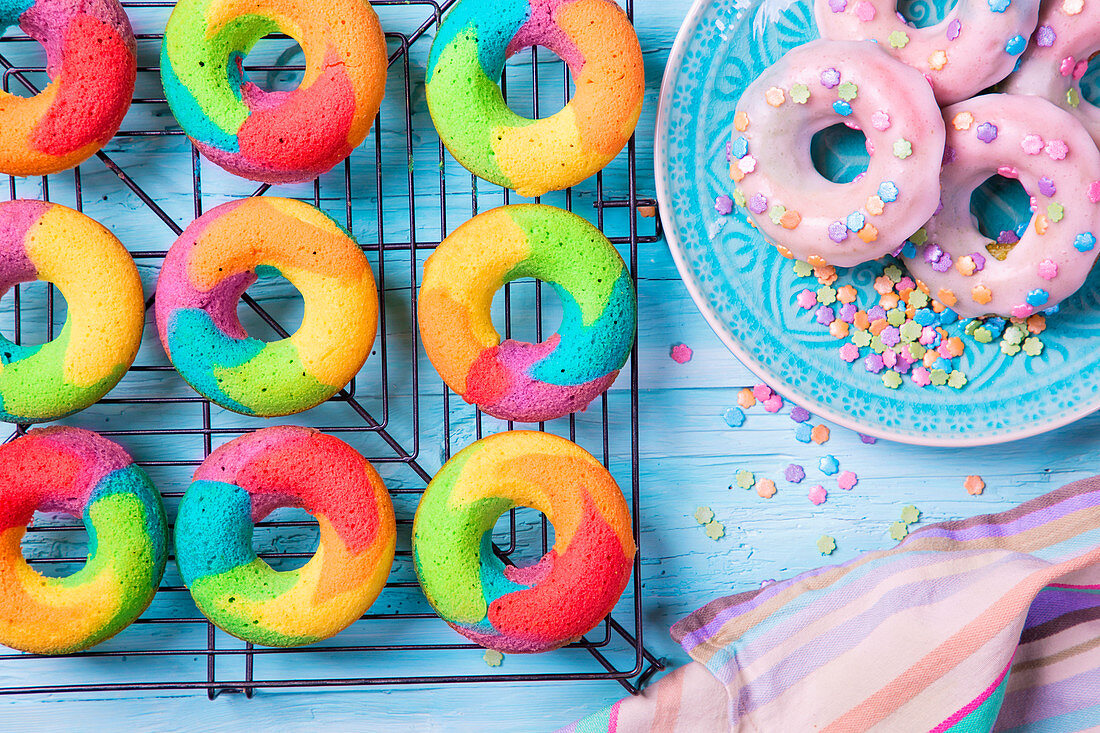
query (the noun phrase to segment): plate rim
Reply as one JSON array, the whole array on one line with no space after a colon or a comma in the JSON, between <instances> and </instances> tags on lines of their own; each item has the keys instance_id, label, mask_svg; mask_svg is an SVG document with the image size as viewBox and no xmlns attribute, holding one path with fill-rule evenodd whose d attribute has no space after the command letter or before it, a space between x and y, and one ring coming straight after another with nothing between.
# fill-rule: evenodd
<instances>
[{"instance_id":1,"label":"plate rim","mask_svg":"<svg viewBox=\"0 0 1100 733\"><path fill-rule=\"evenodd\" d=\"M694 272L689 266L673 220L673 204L667 183L668 157L667 153L669 112L674 85L679 74L690 39L705 12L716 0L694 0L678 31L663 72L656 116L653 152L656 196L665 239L680 276L695 306L719 339L739 362L786 399L804 406L818 416L861 434L905 444L929 447L974 447L996 445L1039 436L1073 423L1100 409L1100 393L1092 402L1083 401L1077 410L1069 411L1062 417L1031 428L1026 427L997 435L938 437L893 432L877 425L863 425L846 414L797 391L754 359L728 331L710 306L700 289Z\"/></svg>"}]
</instances>

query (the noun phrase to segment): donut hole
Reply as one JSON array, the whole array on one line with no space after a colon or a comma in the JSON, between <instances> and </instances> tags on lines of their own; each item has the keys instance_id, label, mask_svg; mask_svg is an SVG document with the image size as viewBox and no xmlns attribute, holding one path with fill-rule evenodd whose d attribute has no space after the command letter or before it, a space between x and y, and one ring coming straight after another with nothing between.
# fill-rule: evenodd
<instances>
[{"instance_id":1,"label":"donut hole","mask_svg":"<svg viewBox=\"0 0 1100 733\"><path fill-rule=\"evenodd\" d=\"M70 576L79 571L86 562L88 554L88 535L82 523L71 515L36 511L31 526L21 540L21 551L24 558L34 570L44 576L52 578L62 578Z\"/></svg>"},{"instance_id":2,"label":"donut hole","mask_svg":"<svg viewBox=\"0 0 1100 733\"><path fill-rule=\"evenodd\" d=\"M1030 208L1030 197L1018 180L1005 177L998 174L989 177L973 191L970 200L970 211L981 234L992 241L985 247L997 260L1004 260L1014 246L1018 236L1018 232L1030 222L1032 215Z\"/></svg>"},{"instance_id":3,"label":"donut hole","mask_svg":"<svg viewBox=\"0 0 1100 733\"><path fill-rule=\"evenodd\" d=\"M563 320L562 303L554 287L545 282L532 279L523 279L508 283L494 294L491 311L494 326L502 337L533 343L543 341L559 330ZM511 319L509 313L536 313L536 318Z\"/></svg>"},{"instance_id":4,"label":"donut hole","mask_svg":"<svg viewBox=\"0 0 1100 733\"><path fill-rule=\"evenodd\" d=\"M18 74L14 73L0 74L3 81L2 90L23 99L34 97L49 84L50 79L45 70L47 62L45 48L38 42L5 43L4 54L13 67L20 70ZM27 37L16 26L10 26L5 34L0 27L0 37Z\"/></svg>"},{"instance_id":5,"label":"donut hole","mask_svg":"<svg viewBox=\"0 0 1100 733\"><path fill-rule=\"evenodd\" d=\"M552 48L541 46L532 46L519 51L508 58L501 79L501 90L508 107L516 114L529 119L543 119L551 116L563 109L575 92L575 84L570 74L564 96L558 83L534 85L534 66L537 58L537 69L540 79L560 80L567 66L564 61Z\"/></svg>"},{"instance_id":6,"label":"donut hole","mask_svg":"<svg viewBox=\"0 0 1100 733\"><path fill-rule=\"evenodd\" d=\"M301 508L287 507L274 510L254 525L252 543L253 551L274 569L281 572L291 571L302 567L313 557L319 545L320 530L316 518Z\"/></svg>"},{"instance_id":7,"label":"donut hole","mask_svg":"<svg viewBox=\"0 0 1100 733\"><path fill-rule=\"evenodd\" d=\"M254 84L265 92L280 92L293 91L299 87L304 77L305 59L304 51L301 46L295 39L273 34L264 37L249 50L242 63L244 79Z\"/></svg>"},{"instance_id":8,"label":"donut hole","mask_svg":"<svg viewBox=\"0 0 1100 733\"><path fill-rule=\"evenodd\" d=\"M5 323L0 332L11 343L27 347L39 346L51 341L59 335L64 325L67 315L67 302L59 289L44 281L33 281L20 284L6 295L14 313L13 319ZM3 348L8 344L0 344L0 363L9 363L15 356L13 350Z\"/></svg>"},{"instance_id":9,"label":"donut hole","mask_svg":"<svg viewBox=\"0 0 1100 733\"><path fill-rule=\"evenodd\" d=\"M539 563L553 545L555 540L554 528L542 512L530 507L520 506L503 513L497 520L492 531L493 541L506 564L513 566L519 570L527 570L537 575ZM535 577L526 577L521 573L513 579L524 584L534 584Z\"/></svg>"},{"instance_id":10,"label":"donut hole","mask_svg":"<svg viewBox=\"0 0 1100 733\"><path fill-rule=\"evenodd\" d=\"M261 314L243 300L239 301L237 312L242 325L251 337L267 342L274 342L284 338L279 329L290 335L300 327L304 317L304 301L299 290L274 268L259 265L256 269L258 279L246 291L276 325L273 325Z\"/></svg>"},{"instance_id":11,"label":"donut hole","mask_svg":"<svg viewBox=\"0 0 1100 733\"><path fill-rule=\"evenodd\" d=\"M1100 106L1100 50L1089 59L1087 70L1080 82L1080 90L1081 96L1086 102L1095 106Z\"/></svg>"},{"instance_id":12,"label":"donut hole","mask_svg":"<svg viewBox=\"0 0 1100 733\"><path fill-rule=\"evenodd\" d=\"M870 157L867 151L866 135L861 131L843 124L835 124L813 134L810 147L811 157L815 170L829 181L840 184L849 183L868 169Z\"/></svg>"},{"instance_id":13,"label":"donut hole","mask_svg":"<svg viewBox=\"0 0 1100 733\"><path fill-rule=\"evenodd\" d=\"M916 28L926 28L940 23L954 8L957 4L958 0L908 0L898 0L896 7L899 15L910 25Z\"/></svg>"}]
</instances>

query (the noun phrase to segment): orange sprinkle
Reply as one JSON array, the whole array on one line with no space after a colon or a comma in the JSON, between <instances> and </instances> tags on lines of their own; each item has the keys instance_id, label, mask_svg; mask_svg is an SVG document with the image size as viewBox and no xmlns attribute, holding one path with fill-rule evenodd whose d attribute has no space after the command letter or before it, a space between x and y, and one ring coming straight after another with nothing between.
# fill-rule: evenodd
<instances>
[{"instance_id":1,"label":"orange sprinkle","mask_svg":"<svg viewBox=\"0 0 1100 733\"><path fill-rule=\"evenodd\" d=\"M867 200L865 209L872 215L881 215L884 210L884 203L880 197L876 195L872 195Z\"/></svg>"},{"instance_id":2,"label":"orange sprinkle","mask_svg":"<svg viewBox=\"0 0 1100 733\"><path fill-rule=\"evenodd\" d=\"M794 259L793 253L788 249L780 245L776 244L775 247L781 256L788 259Z\"/></svg>"},{"instance_id":3,"label":"orange sprinkle","mask_svg":"<svg viewBox=\"0 0 1100 733\"><path fill-rule=\"evenodd\" d=\"M982 494L986 485L983 479L977 475L968 475L964 483L964 487L968 493L973 496L977 496Z\"/></svg>"},{"instance_id":4,"label":"orange sprinkle","mask_svg":"<svg viewBox=\"0 0 1100 733\"><path fill-rule=\"evenodd\" d=\"M931 368L938 359L940 355L934 349L930 349L923 355L922 364L927 368Z\"/></svg>"},{"instance_id":5,"label":"orange sprinkle","mask_svg":"<svg viewBox=\"0 0 1100 733\"><path fill-rule=\"evenodd\" d=\"M829 331L832 336L837 339L843 339L847 337L850 329L849 324L839 319L835 319L829 326Z\"/></svg>"},{"instance_id":6,"label":"orange sprinkle","mask_svg":"<svg viewBox=\"0 0 1100 733\"><path fill-rule=\"evenodd\" d=\"M825 264L826 265L816 265L813 269L814 275L822 285L830 285L837 280L836 270L834 266Z\"/></svg>"},{"instance_id":7,"label":"orange sprinkle","mask_svg":"<svg viewBox=\"0 0 1100 733\"><path fill-rule=\"evenodd\" d=\"M870 323L869 318L866 312L860 309L855 315L853 319L853 325L859 330L868 330Z\"/></svg>"},{"instance_id":8,"label":"orange sprinkle","mask_svg":"<svg viewBox=\"0 0 1100 733\"><path fill-rule=\"evenodd\" d=\"M879 304L885 309L891 309L897 307L899 302L899 296L895 293L890 292L880 296Z\"/></svg>"},{"instance_id":9,"label":"orange sprinkle","mask_svg":"<svg viewBox=\"0 0 1100 733\"><path fill-rule=\"evenodd\" d=\"M934 299L931 304L932 309L936 313L941 313L945 308L944 304Z\"/></svg>"},{"instance_id":10,"label":"orange sprinkle","mask_svg":"<svg viewBox=\"0 0 1100 733\"><path fill-rule=\"evenodd\" d=\"M811 439L819 445L823 444L829 440L830 435L830 431L828 427L822 424L814 426L811 432Z\"/></svg>"},{"instance_id":11,"label":"orange sprinkle","mask_svg":"<svg viewBox=\"0 0 1100 733\"><path fill-rule=\"evenodd\" d=\"M787 210L780 219L780 223L783 228L790 230L797 228L801 221L801 216L797 211L791 210Z\"/></svg>"},{"instance_id":12,"label":"orange sprinkle","mask_svg":"<svg viewBox=\"0 0 1100 733\"><path fill-rule=\"evenodd\" d=\"M897 292L902 301L908 303L911 294L914 290L914 288L905 288Z\"/></svg>"},{"instance_id":13,"label":"orange sprinkle","mask_svg":"<svg viewBox=\"0 0 1100 733\"><path fill-rule=\"evenodd\" d=\"M925 294L930 296L931 292L929 286L922 281L917 278L916 283L917 288Z\"/></svg>"},{"instance_id":14,"label":"orange sprinkle","mask_svg":"<svg viewBox=\"0 0 1100 733\"><path fill-rule=\"evenodd\" d=\"M948 306L953 306L957 304L957 297L950 289L942 288L937 293L937 299Z\"/></svg>"},{"instance_id":15,"label":"orange sprinkle","mask_svg":"<svg viewBox=\"0 0 1100 733\"><path fill-rule=\"evenodd\" d=\"M731 163L730 170L730 178L736 182L740 182L746 175L737 164L739 162L735 161Z\"/></svg>"},{"instance_id":16,"label":"orange sprinkle","mask_svg":"<svg viewBox=\"0 0 1100 733\"><path fill-rule=\"evenodd\" d=\"M885 318L874 320L870 325L870 330L873 335L879 335L889 324Z\"/></svg>"},{"instance_id":17,"label":"orange sprinkle","mask_svg":"<svg viewBox=\"0 0 1100 733\"><path fill-rule=\"evenodd\" d=\"M1043 314L1036 314L1029 317L1026 322L1028 331L1033 334L1038 334L1045 330L1046 326L1045 317Z\"/></svg>"},{"instance_id":18,"label":"orange sprinkle","mask_svg":"<svg viewBox=\"0 0 1100 733\"><path fill-rule=\"evenodd\" d=\"M770 106L777 107L781 106L785 101L785 94L783 89L774 86L765 91L765 99Z\"/></svg>"},{"instance_id":19,"label":"orange sprinkle","mask_svg":"<svg viewBox=\"0 0 1100 733\"><path fill-rule=\"evenodd\" d=\"M837 289L837 300L844 304L854 303L858 297L858 293L854 287L850 285L845 285Z\"/></svg>"},{"instance_id":20,"label":"orange sprinkle","mask_svg":"<svg viewBox=\"0 0 1100 733\"><path fill-rule=\"evenodd\" d=\"M654 218L657 213L657 208L654 206L642 206L638 207L638 211L639 215L645 218Z\"/></svg>"},{"instance_id":21,"label":"orange sprinkle","mask_svg":"<svg viewBox=\"0 0 1100 733\"><path fill-rule=\"evenodd\" d=\"M1046 234L1049 224L1049 220L1046 214L1039 214L1035 219L1035 223L1034 227L1036 232L1040 235Z\"/></svg>"},{"instance_id":22,"label":"orange sprinkle","mask_svg":"<svg viewBox=\"0 0 1100 733\"><path fill-rule=\"evenodd\" d=\"M942 50L937 50L929 56L928 62L931 69L937 71L942 69L947 64L948 60L946 51Z\"/></svg>"},{"instance_id":23,"label":"orange sprinkle","mask_svg":"<svg viewBox=\"0 0 1100 733\"><path fill-rule=\"evenodd\" d=\"M881 295L884 295L893 291L894 282L884 275L875 279L874 287L875 291Z\"/></svg>"},{"instance_id":24,"label":"orange sprinkle","mask_svg":"<svg viewBox=\"0 0 1100 733\"><path fill-rule=\"evenodd\" d=\"M966 255L959 258L955 261L955 267L959 273L965 276L972 276L976 269L976 264L972 257L968 255Z\"/></svg>"},{"instance_id":25,"label":"orange sprinkle","mask_svg":"<svg viewBox=\"0 0 1100 733\"><path fill-rule=\"evenodd\" d=\"M912 320L915 315L917 309L913 305L908 305L905 309L906 317Z\"/></svg>"},{"instance_id":26,"label":"orange sprinkle","mask_svg":"<svg viewBox=\"0 0 1100 733\"><path fill-rule=\"evenodd\" d=\"M983 285L978 285L971 289L971 295L974 301L982 305L987 304L992 300L992 293L989 288Z\"/></svg>"},{"instance_id":27,"label":"orange sprinkle","mask_svg":"<svg viewBox=\"0 0 1100 733\"><path fill-rule=\"evenodd\" d=\"M961 112L954 117L952 123L956 130L969 130L974 121L974 115L969 112Z\"/></svg>"},{"instance_id":28,"label":"orange sprinkle","mask_svg":"<svg viewBox=\"0 0 1100 733\"><path fill-rule=\"evenodd\" d=\"M742 132L748 128L749 124L749 116L743 111L739 111L735 113L734 122L735 129Z\"/></svg>"},{"instance_id":29,"label":"orange sprinkle","mask_svg":"<svg viewBox=\"0 0 1100 733\"><path fill-rule=\"evenodd\" d=\"M869 243L877 240L878 236L878 229L871 224L867 223L858 233L859 238L865 242Z\"/></svg>"},{"instance_id":30,"label":"orange sprinkle","mask_svg":"<svg viewBox=\"0 0 1100 733\"><path fill-rule=\"evenodd\" d=\"M965 349L965 345L961 338L956 336L957 337L951 337L947 339L946 346L948 353L953 357L957 357L963 354Z\"/></svg>"},{"instance_id":31,"label":"orange sprinkle","mask_svg":"<svg viewBox=\"0 0 1100 733\"><path fill-rule=\"evenodd\" d=\"M756 493L762 498L769 499L776 494L776 486L773 480L769 479L761 479L755 482L755 487Z\"/></svg>"},{"instance_id":32,"label":"orange sprinkle","mask_svg":"<svg viewBox=\"0 0 1100 733\"><path fill-rule=\"evenodd\" d=\"M741 408L746 409L753 407L756 403L756 399L751 388L743 388L738 394L738 403Z\"/></svg>"},{"instance_id":33,"label":"orange sprinkle","mask_svg":"<svg viewBox=\"0 0 1100 733\"><path fill-rule=\"evenodd\" d=\"M827 261L822 257L818 255L810 255L807 259L807 263L815 267L823 267L828 265Z\"/></svg>"}]
</instances>

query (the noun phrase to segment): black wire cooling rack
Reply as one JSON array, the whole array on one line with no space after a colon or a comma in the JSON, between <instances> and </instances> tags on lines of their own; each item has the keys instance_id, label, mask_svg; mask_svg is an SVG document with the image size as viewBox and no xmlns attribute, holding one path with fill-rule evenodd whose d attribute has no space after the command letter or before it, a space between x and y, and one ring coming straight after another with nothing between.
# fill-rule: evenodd
<instances>
[{"instance_id":1,"label":"black wire cooling rack","mask_svg":"<svg viewBox=\"0 0 1100 733\"><path fill-rule=\"evenodd\" d=\"M482 210L512 201L509 192L473 178L446 154L425 111L423 68L436 27L450 3L427 0L375 0L390 49L386 100L367 141L341 166L308 185L272 187L237 179L198 157L167 109L157 73L161 32L174 2L124 2L138 37L138 80L134 103L121 131L105 149L73 171L42 178L9 180L9 198L43 198L79 209L111 228L131 250L143 278L150 317L136 364L115 390L99 403L63 422L97 430L125 445L158 484L170 519L195 467L218 444L268 424L309 424L350 442L378 467L390 488L398 518L398 555L384 593L360 621L329 641L294 649L255 648L219 631L197 612L171 561L153 605L135 624L92 650L62 658L0 653L0 694L161 690L168 689L253 694L256 689L475 682L614 679L632 693L663 665L643 647L640 552L629 588L611 616L577 643L547 655L509 656L497 668L438 619L418 590L408 540L416 502L433 473L455 451L487 433L515 427L484 415L450 395L420 351L415 323L417 274L425 258L452 228ZM357 378L330 401L299 416L273 421L227 413L193 393L172 370L155 336L150 309L157 270L167 248L191 219L227 199L269 193L307 200L338 218L356 235L376 272L381 301L379 335L372 355ZM572 439L597 456L615 474L631 505L638 538L640 507L637 346L617 385L583 413L536 426ZM639 245L660 239L654 200L639 195L635 140L599 176L571 190L543 196L542 201L576 211L596 223L621 250L637 278ZM536 116L558 109L570 98L570 73L558 57L534 48L510 61L503 86L516 112ZM86 536L72 517L38 514L23 543L24 553L40 573L68 575L86 559ZM509 284L494 304L494 317L507 336L540 340L555 327L561 306L536 282ZM51 284L17 286L1 305L15 342L50 341L64 320L65 303ZM298 510L280 510L258 524L254 544L262 557L280 570L302 565L317 546L316 521ZM283 338L301 317L301 303L287 282L265 277L244 295L241 319L257 337ZM2 89L28 97L47 83L42 49L15 28L0 37ZM275 35L262 40L245 61L246 74L266 88L292 88L301 76L301 51L291 38ZM548 549L553 530L537 512L520 509L503 516L494 533L502 557L530 563ZM30 427L18 425L9 440Z\"/></svg>"}]
</instances>

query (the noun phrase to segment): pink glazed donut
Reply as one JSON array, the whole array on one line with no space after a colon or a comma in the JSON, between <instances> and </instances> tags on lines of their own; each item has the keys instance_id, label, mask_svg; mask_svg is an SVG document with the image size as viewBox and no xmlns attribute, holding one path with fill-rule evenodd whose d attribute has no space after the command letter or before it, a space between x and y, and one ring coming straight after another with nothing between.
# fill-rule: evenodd
<instances>
[{"instance_id":1,"label":"pink glazed donut","mask_svg":"<svg viewBox=\"0 0 1100 733\"><path fill-rule=\"evenodd\" d=\"M947 152L941 179L943 207L925 226L927 238L905 262L910 273L925 283L934 297L964 318L992 314L1022 318L1055 305L1081 288L1100 250L1096 248L1100 219L1100 153L1083 126L1071 114L1040 98L992 93L947 107ZM991 240L979 231L970 212L971 193L989 177L995 174L1018 179L1031 198L1033 215L1024 234L1001 261L986 248Z\"/></svg>"},{"instance_id":2,"label":"pink glazed donut","mask_svg":"<svg viewBox=\"0 0 1100 733\"><path fill-rule=\"evenodd\" d=\"M1007 76L1026 47L1028 37L1037 24L1039 0L959 0L940 23L922 29L909 25L897 10L897 0L815 0L814 13L822 37L837 40L869 40L877 42L893 56L923 73L931 84L940 104L945 105L968 98Z\"/></svg>"},{"instance_id":3,"label":"pink glazed donut","mask_svg":"<svg viewBox=\"0 0 1100 733\"><path fill-rule=\"evenodd\" d=\"M1018 68L1005 82L1004 91L1008 93L1042 96L1078 117L1095 140L1100 145L1100 108L1084 99L1080 91L1080 80L1087 70L1089 58L1100 50L1100 0L1051 0L1042 6L1038 27Z\"/></svg>"},{"instance_id":4,"label":"pink glazed donut","mask_svg":"<svg viewBox=\"0 0 1100 733\"><path fill-rule=\"evenodd\" d=\"M918 72L897 61L871 43L816 40L789 51L747 87L737 105L731 149L731 176L738 184L738 197L765 237L796 258L815 264L853 266L895 251L934 213L939 201L939 173L944 147L944 122L930 88ZM810 150L814 134L839 122L864 131L870 156L867 170L850 183L835 183L815 173Z\"/></svg>"}]
</instances>

